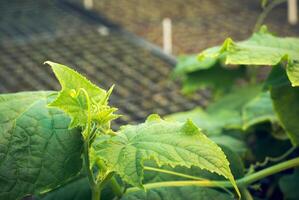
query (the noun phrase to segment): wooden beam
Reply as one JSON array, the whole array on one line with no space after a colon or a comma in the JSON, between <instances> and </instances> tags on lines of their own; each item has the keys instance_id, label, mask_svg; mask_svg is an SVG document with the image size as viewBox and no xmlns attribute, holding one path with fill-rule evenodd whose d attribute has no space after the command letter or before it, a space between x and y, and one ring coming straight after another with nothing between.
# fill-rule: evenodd
<instances>
[{"instance_id":1,"label":"wooden beam","mask_svg":"<svg viewBox=\"0 0 299 200\"><path fill-rule=\"evenodd\" d=\"M293 25L297 24L298 20L297 11L297 0L288 0L288 22Z\"/></svg>"}]
</instances>

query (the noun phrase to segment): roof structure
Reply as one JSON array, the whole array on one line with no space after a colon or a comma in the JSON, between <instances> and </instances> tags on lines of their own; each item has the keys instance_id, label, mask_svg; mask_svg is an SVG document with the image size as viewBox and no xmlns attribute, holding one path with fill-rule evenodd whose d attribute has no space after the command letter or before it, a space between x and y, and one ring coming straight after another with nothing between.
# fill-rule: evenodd
<instances>
[{"instance_id":1,"label":"roof structure","mask_svg":"<svg viewBox=\"0 0 299 200\"><path fill-rule=\"evenodd\" d=\"M242 40L250 36L252 32L258 17L263 11L260 0L169 0L165 1L157 0L126 0L122 1L116 0L94 0L94 9L116 23L120 24L128 30L162 47L162 20L165 18L170 18L172 22L173 44L173 51L175 55L190 53L197 53L206 48L217 45L223 42L227 37L231 37L235 40ZM287 21L287 7L285 2L271 11L265 22L271 31L283 36L295 36L299 34L299 25L291 26Z\"/></svg>"},{"instance_id":2,"label":"roof structure","mask_svg":"<svg viewBox=\"0 0 299 200\"><path fill-rule=\"evenodd\" d=\"M189 109L195 106L200 98L204 100L199 94L194 96L190 99L180 94L180 87L170 79L170 75L175 62L173 58L164 54L159 48L144 40L126 31L95 13L86 11L81 7L67 1L3 0L0 5L0 92L3 93L30 90L59 90L59 85L49 67L42 64L46 60L62 63L72 67L89 78L95 83L106 89L115 84L115 88L111 98L111 104L119 108L119 113L123 115L117 122L116 126L126 123L143 121L148 114L155 113L162 115Z\"/></svg>"}]
</instances>

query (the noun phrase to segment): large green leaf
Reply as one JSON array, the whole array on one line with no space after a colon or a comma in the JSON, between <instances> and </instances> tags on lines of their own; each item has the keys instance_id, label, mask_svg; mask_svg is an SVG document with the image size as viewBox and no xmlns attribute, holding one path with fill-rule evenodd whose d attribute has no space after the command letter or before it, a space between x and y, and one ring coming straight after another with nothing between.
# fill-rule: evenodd
<instances>
[{"instance_id":1,"label":"large green leaf","mask_svg":"<svg viewBox=\"0 0 299 200\"><path fill-rule=\"evenodd\" d=\"M22 93L0 95L0 199L11 200L19 199L27 194L40 193L50 190L58 186L71 177L77 174L81 168L81 154L82 140L79 130L68 130L68 126L70 119L59 110L47 108L47 103L56 96L56 92L24 92Z\"/></svg>"},{"instance_id":2,"label":"large green leaf","mask_svg":"<svg viewBox=\"0 0 299 200\"><path fill-rule=\"evenodd\" d=\"M207 188L201 188L189 186L187 187L169 188L165 188L153 189L146 192L144 191L140 191L124 195L125 196L120 199L123 200L190 200L194 199L207 200L234 200L234 197L230 195L213 189Z\"/></svg>"},{"instance_id":3,"label":"large green leaf","mask_svg":"<svg viewBox=\"0 0 299 200\"><path fill-rule=\"evenodd\" d=\"M91 196L92 196L89 182L87 177L81 175L77 177L56 189L43 195L37 196L35 196L34 200L91 200ZM115 196L111 188L111 184L109 181L102 190L101 193L101 200L111 200L115 198Z\"/></svg>"},{"instance_id":4,"label":"large green leaf","mask_svg":"<svg viewBox=\"0 0 299 200\"><path fill-rule=\"evenodd\" d=\"M118 109L112 108L107 105L109 96L113 90L107 92L104 90L93 84L83 76L78 73L70 68L66 66L53 62L47 61L46 63L50 65L60 83L62 88L57 97L54 101L49 104L49 106L60 108L64 111L70 116L72 120L70 124L70 129L78 126L83 127L87 124L88 116L90 116L92 120L96 121L100 125L104 124L108 122L113 119L117 118L118 116L112 113Z\"/></svg>"},{"instance_id":5,"label":"large green leaf","mask_svg":"<svg viewBox=\"0 0 299 200\"><path fill-rule=\"evenodd\" d=\"M190 120L185 123L171 122L165 121L155 115L151 115L144 124L132 126L124 126L118 133L118 135L108 140L103 140L94 146L97 155L106 162L108 169L115 172L120 175L122 179L132 185L142 187L143 171L143 162L150 159L155 160L159 166L165 165L176 166L185 166L187 167L196 166L209 171L214 172L225 177L230 180L236 188L236 184L230 170L228 162L225 155L219 147L205 136Z\"/></svg>"},{"instance_id":6,"label":"large green leaf","mask_svg":"<svg viewBox=\"0 0 299 200\"><path fill-rule=\"evenodd\" d=\"M37 200L90 200L91 198L91 191L89 183L87 177L81 177L83 178L78 178L71 181L55 190L52 191L40 197L36 197Z\"/></svg>"},{"instance_id":7,"label":"large green leaf","mask_svg":"<svg viewBox=\"0 0 299 200\"><path fill-rule=\"evenodd\" d=\"M298 188L299 178L299 170L297 167L294 172L293 174L283 176L279 181L279 185L284 195L285 200L298 200L299 198L299 192Z\"/></svg>"},{"instance_id":8,"label":"large green leaf","mask_svg":"<svg viewBox=\"0 0 299 200\"><path fill-rule=\"evenodd\" d=\"M285 61L287 62L287 71L288 77L294 87L299 85L299 39L287 37L288 38L282 38L274 36L267 31L265 27L262 27L260 31L254 34L248 39L244 41L238 42L234 42L229 38L225 41L221 47L214 47L206 50L202 52L199 56L199 60L205 60L208 58L218 58L216 57L225 58L225 64L244 65L266 65L273 66Z\"/></svg>"},{"instance_id":9,"label":"large green leaf","mask_svg":"<svg viewBox=\"0 0 299 200\"><path fill-rule=\"evenodd\" d=\"M125 194L122 200L129 200L146 199L150 200L154 199L161 200L170 200L174 199L178 200L193 199L206 199L208 200L213 199L230 200L234 199L233 195L228 194L223 189L219 188L210 188L191 186L186 187L176 187L160 188L152 189L145 191L141 190L137 192ZM196 167L187 168L183 167L169 168L171 167L164 166L163 169L174 171L179 173L186 174L191 176L198 177L210 180L223 180L223 177L219 176ZM231 165L232 172L234 176L240 178L244 176L244 169L243 164L239 156L226 147L222 147ZM145 175L144 180L145 183L150 183L166 181L182 180L186 180L186 178L182 178L174 175L168 174L152 171L145 171ZM154 163L146 162L144 166L157 167Z\"/></svg>"}]
</instances>

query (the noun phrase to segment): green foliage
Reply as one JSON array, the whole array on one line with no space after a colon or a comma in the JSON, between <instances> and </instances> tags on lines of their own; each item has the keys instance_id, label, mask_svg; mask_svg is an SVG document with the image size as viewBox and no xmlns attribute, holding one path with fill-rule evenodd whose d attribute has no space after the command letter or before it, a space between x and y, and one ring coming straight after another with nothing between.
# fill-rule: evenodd
<instances>
[{"instance_id":1,"label":"green foliage","mask_svg":"<svg viewBox=\"0 0 299 200\"><path fill-rule=\"evenodd\" d=\"M107 140L101 141L95 145L95 150L97 155L106 162L108 169L115 172L120 175L123 180L134 186L142 187L143 171L143 164L144 160L154 159L159 166L165 165L176 166L183 166L187 167L196 166L218 174L223 176L230 180L238 192L238 190L230 170L229 165L225 155L219 147L205 136L190 120L184 123L170 122L163 120L156 115L150 115L145 123L134 126L124 126L115 137Z\"/></svg>"},{"instance_id":2,"label":"green foliage","mask_svg":"<svg viewBox=\"0 0 299 200\"><path fill-rule=\"evenodd\" d=\"M299 89L296 87L291 87L290 83L287 81L287 77L285 72L283 68L279 66L273 68L273 70L271 74L271 78L269 79L268 84L272 83L270 91L271 91L271 95L274 106L276 113L292 142L297 147L299 143L299 126L298 122L299 112ZM279 78L275 78L275 74L279 76ZM280 80L279 82L276 80Z\"/></svg>"},{"instance_id":3,"label":"green foliage","mask_svg":"<svg viewBox=\"0 0 299 200\"><path fill-rule=\"evenodd\" d=\"M299 57L298 53L299 49L299 39L295 38L281 38L274 36L268 32L267 28L265 26L260 29L260 31L255 33L248 39L244 41L240 42L235 42L229 38L225 41L221 47L211 48L206 50L199 54L199 61L204 60L212 58L224 58L225 64L238 65L259 65L274 66L282 62L286 62L286 65L288 77L293 86L299 86Z\"/></svg>"},{"instance_id":4,"label":"green foliage","mask_svg":"<svg viewBox=\"0 0 299 200\"><path fill-rule=\"evenodd\" d=\"M212 89L219 95L225 94L227 92L232 90L235 82L241 77L245 77L245 72L244 68L238 67L240 68L225 68L223 67L219 64L216 65L209 69L200 70L196 72L190 73L187 74L185 79L183 81L183 93L192 93L199 89L211 88Z\"/></svg>"},{"instance_id":5,"label":"green foliage","mask_svg":"<svg viewBox=\"0 0 299 200\"><path fill-rule=\"evenodd\" d=\"M88 122L89 117L99 125L107 124L110 121L117 118L119 116L112 113L118 109L107 106L108 99L112 91L113 87L107 92L93 84L88 80L84 77L75 71L65 66L60 64L48 61L44 62L50 65L52 69L60 83L62 88L57 97L54 101L48 105L52 107L56 107L61 109L71 116L72 120L70 124L70 128L78 127L84 127Z\"/></svg>"},{"instance_id":6,"label":"green foliage","mask_svg":"<svg viewBox=\"0 0 299 200\"><path fill-rule=\"evenodd\" d=\"M297 168L296 167L293 174L283 176L279 181L279 185L283 193L286 200L298 200L299 198L299 192L298 188L299 178L299 169Z\"/></svg>"},{"instance_id":7,"label":"green foliage","mask_svg":"<svg viewBox=\"0 0 299 200\"><path fill-rule=\"evenodd\" d=\"M198 61L197 56L198 55L184 55L178 57L178 62L175 69L174 70L174 75L183 75L189 73L195 72L199 70L201 70L208 69L212 67L217 63L217 59L213 58L208 58L201 62Z\"/></svg>"},{"instance_id":8,"label":"green foliage","mask_svg":"<svg viewBox=\"0 0 299 200\"><path fill-rule=\"evenodd\" d=\"M216 135L209 136L210 139L223 148L224 147L226 147L232 149L234 153L237 153L241 155L245 154L248 149L247 145L246 145L245 141L239 138L234 137L226 133L222 133L224 134ZM226 154L226 152L224 151L226 155L229 157L229 154Z\"/></svg>"},{"instance_id":9,"label":"green foliage","mask_svg":"<svg viewBox=\"0 0 299 200\"><path fill-rule=\"evenodd\" d=\"M168 120L169 119L180 121L184 121L189 118L193 120L198 126L202 128L205 133L210 136L215 135L219 135L225 130L233 129L246 130L252 126L262 122L269 121L273 123L277 122L276 118L271 101L270 94L269 92L261 92L261 86L249 86L238 89L229 94L224 96L215 102L210 104L205 110L199 107L194 109L190 111L178 113L167 116Z\"/></svg>"},{"instance_id":10,"label":"green foliage","mask_svg":"<svg viewBox=\"0 0 299 200\"><path fill-rule=\"evenodd\" d=\"M287 199L295 199L297 194L289 190L296 188L297 170L293 175L281 176L280 171L299 166L299 157L293 148L286 150L291 146L290 142L279 135L287 134L296 148L299 140L298 133L298 88L294 87L299 85L298 60L299 40L295 38L280 38L272 35L264 27L247 40L237 43L228 38L221 47L210 48L199 55L198 59L194 56L181 57L174 75L184 77L187 90L193 91L198 88L209 87L222 93L217 100L211 103L205 108L197 108L191 111L169 115L165 121L157 115L151 115L145 122L138 125L126 125L117 131L111 129L110 123L120 115L114 113L117 109L109 106L109 99L113 86L108 92L96 86L80 74L66 66L48 61L61 85L61 92L30 92L0 95L0 198L10 200L19 199L28 194L35 193L41 200L64 199L90 199L94 200L105 199L184 199L235 199L230 189L235 189L240 199L239 186L244 199L252 199L246 187L258 188L258 185L251 185L268 176L275 174L280 179L280 187ZM268 65L273 67L264 85L256 82L256 77L242 82L242 86L233 84L240 78L246 78L244 66ZM243 160L248 168L244 175ZM291 155L296 158L285 161ZM227 65L237 65L236 69ZM262 158L266 161L257 163ZM267 195L272 192L269 188ZM279 156L272 159L272 155Z\"/></svg>"},{"instance_id":11,"label":"green foliage","mask_svg":"<svg viewBox=\"0 0 299 200\"><path fill-rule=\"evenodd\" d=\"M239 195L239 192L232 174L229 167L229 163L221 149L204 135L200 131L190 120L183 124L174 122L167 122L161 119L156 115L150 116L145 123L137 126L126 126L116 133L110 129L110 122L119 116L113 113L116 109L108 107L108 99L112 90L107 92L91 83L81 75L67 67L56 63L47 62L52 68L62 87L62 89L55 100L49 104L52 107L56 107L61 109L71 116L72 120L70 127L82 127L82 133L84 137L84 151L83 155L85 163L85 168L92 191L92 199L97 199L106 182L112 177L112 173L117 173L126 182L134 186L143 187L143 164L144 160L153 159L160 165L169 165L173 167L179 165L188 167L197 166L225 177L230 180Z\"/></svg>"},{"instance_id":12,"label":"green foliage","mask_svg":"<svg viewBox=\"0 0 299 200\"><path fill-rule=\"evenodd\" d=\"M56 109L46 107L47 103L56 96L56 92L21 92L23 93L8 94L0 95L0 199L14 200L22 198L25 194L40 193L46 192L61 184L78 173L81 168L81 150L82 144L80 132L76 129L68 130L68 126L70 119L60 111Z\"/></svg>"},{"instance_id":13,"label":"green foliage","mask_svg":"<svg viewBox=\"0 0 299 200\"><path fill-rule=\"evenodd\" d=\"M212 88L220 94L230 91L233 87L235 82L242 77L244 77L246 73L245 68L240 67L234 68L223 66L221 63L221 59L213 58L209 58L199 61L196 56L192 55L190 56L182 56L178 58L178 63L174 71L174 77L180 77L183 81L183 93L192 93L199 89Z\"/></svg>"},{"instance_id":14,"label":"green foliage","mask_svg":"<svg viewBox=\"0 0 299 200\"><path fill-rule=\"evenodd\" d=\"M179 59L175 72L183 77L183 90L194 91L199 88L211 88L215 98L219 89L225 92L205 108L198 107L190 111L179 113L175 113L167 117L172 120L183 121L190 118L214 141L225 146L234 146L234 152L238 152L235 148L241 147L240 139L248 143L248 153L243 159L250 165L248 175L244 177L245 183L252 172L257 176L260 172L255 173L256 169L268 167L265 171L281 166L288 168L297 167L298 163L293 165L291 161L282 162L288 157L292 154L298 145L299 139L298 134L299 92L297 86L299 86L299 38L283 38L274 36L267 31L266 27L262 27L259 31L253 34L249 39L239 42L235 42L229 38L225 40L222 46L212 47L199 54L197 61L193 54L188 61L186 55L184 60ZM286 176L281 179L280 186L284 194L285 199L298 199L296 192L291 191L297 187L297 171L294 175ZM264 89L252 90L252 84L259 84L256 77L258 66L271 66L272 70L264 84ZM248 77L241 74L238 77L244 79L239 86L233 82L237 79L237 72L230 69L233 65L247 67L247 73L254 77ZM276 182L268 184L267 197L270 197ZM265 12L272 8L275 3L283 1L272 1ZM237 136L245 131L249 133L244 137ZM227 73L231 73L231 77L224 81ZM294 153L295 160L299 160L298 153ZM242 178L237 180L238 185L242 185ZM212 139L219 136L225 138L216 139ZM216 88L209 87L215 83ZM271 167L276 161L280 163ZM278 177L283 176L276 171ZM221 69L221 74L217 69ZM210 60L214 62L206 62Z\"/></svg>"},{"instance_id":15,"label":"green foliage","mask_svg":"<svg viewBox=\"0 0 299 200\"><path fill-rule=\"evenodd\" d=\"M39 200L86 200L91 199L91 191L89 186L88 179L85 177L81 178L81 177L71 181L55 190L50 192L43 196L39 197L36 198Z\"/></svg>"},{"instance_id":16,"label":"green foliage","mask_svg":"<svg viewBox=\"0 0 299 200\"><path fill-rule=\"evenodd\" d=\"M244 105L242 109L242 118L243 122L242 126L243 130L246 130L252 126L253 126L260 123L270 121L268 122L277 123L277 118L274 111L269 92L261 92L261 93Z\"/></svg>"},{"instance_id":17,"label":"green foliage","mask_svg":"<svg viewBox=\"0 0 299 200\"><path fill-rule=\"evenodd\" d=\"M235 197L230 193L225 188L215 189L200 187L188 186L190 187L179 187L159 188L146 191L141 191L124 195L123 199L150 199L175 199L179 200L186 199L218 199L231 200ZM223 180L224 178L213 173L201 169L197 167L185 168L187 167L177 167L173 169L169 167L165 166L161 169L170 170L180 173L189 175L195 177L200 177L205 179L212 180L218 179L219 180ZM222 148L226 155L228 155L228 159L231 165L232 172L235 177L239 178L244 176L243 164L240 158L232 151L229 148L222 146ZM179 181L185 179L172 174L168 174L152 171L145 171L144 183L158 183L164 181L175 180ZM158 167L157 165L151 162L145 162L145 166Z\"/></svg>"},{"instance_id":18,"label":"green foliage","mask_svg":"<svg viewBox=\"0 0 299 200\"><path fill-rule=\"evenodd\" d=\"M147 191L147 192L143 191L139 191L131 194L124 195L124 197L120 200L154 200L152 199L159 200L175 200L194 199L209 200L214 199L229 200L233 200L234 198L230 195L223 193L213 189L207 188L200 188L193 186L186 186L188 187L168 188L159 188Z\"/></svg>"}]
</instances>

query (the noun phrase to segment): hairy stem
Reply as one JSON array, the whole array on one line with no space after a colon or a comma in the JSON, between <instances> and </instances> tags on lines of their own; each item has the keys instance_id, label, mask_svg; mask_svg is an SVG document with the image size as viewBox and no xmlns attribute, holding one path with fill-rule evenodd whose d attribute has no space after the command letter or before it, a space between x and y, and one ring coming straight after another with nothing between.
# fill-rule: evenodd
<instances>
[{"instance_id":1,"label":"hairy stem","mask_svg":"<svg viewBox=\"0 0 299 200\"><path fill-rule=\"evenodd\" d=\"M297 166L299 166L299 157L297 157L297 158L286 161L267 168L260 171L247 176L237 180L236 182L238 186L238 187L243 188L257 181L266 177L277 173L287 169L293 168ZM188 181L167 181L163 182L149 183L144 185L144 188L149 189L151 189L163 187L174 187L191 186L212 187L222 187L231 188L234 186L228 181L219 181L199 180L192 180ZM140 190L141 189L137 187L134 187L127 189L126 193L128 193L135 192Z\"/></svg>"},{"instance_id":2,"label":"hairy stem","mask_svg":"<svg viewBox=\"0 0 299 200\"><path fill-rule=\"evenodd\" d=\"M280 163L264 169L248 176L246 176L238 180L237 179L237 184L241 186L246 186L250 185L250 184L268 176L278 173L287 169L293 168L297 166L299 166L299 157L286 161Z\"/></svg>"},{"instance_id":3,"label":"hairy stem","mask_svg":"<svg viewBox=\"0 0 299 200\"><path fill-rule=\"evenodd\" d=\"M96 188L95 188L93 189L92 190L92 200L100 200L101 198L101 190Z\"/></svg>"},{"instance_id":4,"label":"hairy stem","mask_svg":"<svg viewBox=\"0 0 299 200\"><path fill-rule=\"evenodd\" d=\"M292 147L284 153L281 155L277 157L266 157L264 161L262 162L258 162L251 166L254 168L260 167L264 167L270 162L278 162L286 158L287 157L297 149L297 148L298 147L294 146Z\"/></svg>"},{"instance_id":5,"label":"hairy stem","mask_svg":"<svg viewBox=\"0 0 299 200\"><path fill-rule=\"evenodd\" d=\"M258 31L265 19L272 9L276 7L278 5L287 1L288 0L274 0L266 6L264 10L260 15L258 18L254 28L254 32Z\"/></svg>"},{"instance_id":6,"label":"hairy stem","mask_svg":"<svg viewBox=\"0 0 299 200\"><path fill-rule=\"evenodd\" d=\"M84 137L84 150L83 154L85 165L85 167L87 175L91 189L92 195L92 200L100 200L101 194L101 183L97 183L97 181L95 180L93 172L90 166L89 151L90 146L91 144L90 143L92 135L91 127L92 123L91 114L91 102L89 96L87 92L84 88L80 88L79 92L82 92L84 95L86 99L87 107L87 117L88 117L86 126L83 132Z\"/></svg>"},{"instance_id":7,"label":"hairy stem","mask_svg":"<svg viewBox=\"0 0 299 200\"><path fill-rule=\"evenodd\" d=\"M156 168L150 167L145 166L144 169L144 170L151 171L159 172L167 174L169 174L177 176L186 178L190 179L199 180L206 180L203 178L198 177L185 174L176 172L163 169Z\"/></svg>"},{"instance_id":8,"label":"hairy stem","mask_svg":"<svg viewBox=\"0 0 299 200\"><path fill-rule=\"evenodd\" d=\"M99 195L96 193L100 193L100 191L98 191L96 183L92 172L90 168L89 151L89 143L85 141L84 146L83 155L85 170L86 171L89 182L92 192L92 198L95 195ZM94 198L91 200L95 200ZM94 194L95 193L97 194Z\"/></svg>"},{"instance_id":9,"label":"hairy stem","mask_svg":"<svg viewBox=\"0 0 299 200\"><path fill-rule=\"evenodd\" d=\"M247 188L240 188L241 195L243 200L253 200L253 198L251 194L250 193Z\"/></svg>"},{"instance_id":10,"label":"hairy stem","mask_svg":"<svg viewBox=\"0 0 299 200\"><path fill-rule=\"evenodd\" d=\"M110 180L110 184L112 189L114 193L117 197L121 197L123 194L123 189L119 184L115 178L116 177L112 177Z\"/></svg>"},{"instance_id":11,"label":"hairy stem","mask_svg":"<svg viewBox=\"0 0 299 200\"><path fill-rule=\"evenodd\" d=\"M145 166L144 169L145 170L158 172L162 173L169 174L180 177L196 180L208 180L200 177L192 176L187 174L181 173L176 172L163 169L156 168L150 167ZM230 194L231 195L233 195L227 188L220 186L218 186L226 192Z\"/></svg>"}]
</instances>

